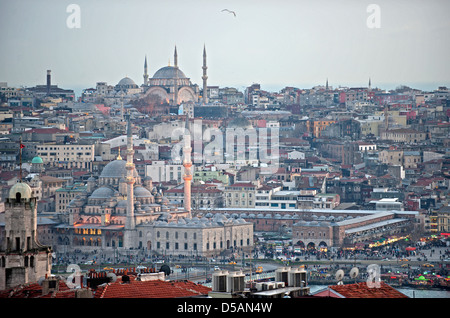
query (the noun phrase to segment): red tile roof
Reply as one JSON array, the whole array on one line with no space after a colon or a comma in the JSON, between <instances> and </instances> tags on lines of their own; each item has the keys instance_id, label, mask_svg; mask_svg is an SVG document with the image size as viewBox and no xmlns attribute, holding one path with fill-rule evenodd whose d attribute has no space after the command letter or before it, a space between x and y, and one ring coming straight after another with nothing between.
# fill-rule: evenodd
<instances>
[{"instance_id":1,"label":"red tile roof","mask_svg":"<svg viewBox=\"0 0 450 318\"><path fill-rule=\"evenodd\" d=\"M164 281L160 280L140 281L135 280L135 277L131 275L129 283L123 283L119 276L116 282L102 285L93 290L93 298L181 298L200 297L207 296L211 288L188 281ZM8 290L0 291L0 298L75 298L77 290L69 288L63 280L59 280L59 291L51 292L45 295L42 294L42 286L37 283L24 284Z\"/></svg>"},{"instance_id":2,"label":"red tile roof","mask_svg":"<svg viewBox=\"0 0 450 318\"><path fill-rule=\"evenodd\" d=\"M131 280L130 283L124 283L119 281L109 284L99 286L95 293L94 298L179 298L192 297L207 296L211 289L211 288L188 281L165 281L159 280L141 281Z\"/></svg>"},{"instance_id":3,"label":"red tile roof","mask_svg":"<svg viewBox=\"0 0 450 318\"><path fill-rule=\"evenodd\" d=\"M51 292L45 295L42 295L42 287L38 282L20 285L16 287L6 290L0 292L0 298L75 298L75 290L69 288L63 280L59 280L58 291L56 292Z\"/></svg>"},{"instance_id":4,"label":"red tile roof","mask_svg":"<svg viewBox=\"0 0 450 318\"><path fill-rule=\"evenodd\" d=\"M369 287L365 281L361 283L338 285L329 286L329 288L338 293L345 298L409 298L405 295L384 282L380 282L380 287Z\"/></svg>"}]
</instances>

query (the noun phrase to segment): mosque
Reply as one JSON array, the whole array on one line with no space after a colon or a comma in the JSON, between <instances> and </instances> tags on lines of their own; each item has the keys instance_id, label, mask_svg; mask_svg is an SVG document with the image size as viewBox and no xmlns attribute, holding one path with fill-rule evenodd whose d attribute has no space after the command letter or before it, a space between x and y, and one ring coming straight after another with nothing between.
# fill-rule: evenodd
<instances>
[{"instance_id":1,"label":"mosque","mask_svg":"<svg viewBox=\"0 0 450 318\"><path fill-rule=\"evenodd\" d=\"M202 96L198 85L193 83L178 66L178 58L177 49L175 46L174 55L174 65L165 66L159 69L154 73L153 77L149 77L149 70L146 56L144 63L143 85L140 88L131 78L127 77L122 78L110 93L109 97L132 99L143 99L154 98L162 103L174 106L189 102L196 103L201 102L205 104L208 100L207 95L207 83L206 48L203 49L203 67L202 65L203 74L202 78L203 82L203 88L204 96Z\"/></svg>"},{"instance_id":2,"label":"mosque","mask_svg":"<svg viewBox=\"0 0 450 318\"><path fill-rule=\"evenodd\" d=\"M171 105L179 105L185 102L192 102L197 103L199 100L199 89L197 85L193 84L190 80L178 66L178 56L176 47L175 46L174 57L174 66L169 65L161 68L155 72L152 78L148 78L148 71L147 58L145 58L144 67L144 74L143 97L154 95L158 96L161 100L166 102ZM206 51L204 47L203 58L204 63L203 67L206 71Z\"/></svg>"},{"instance_id":3,"label":"mosque","mask_svg":"<svg viewBox=\"0 0 450 318\"><path fill-rule=\"evenodd\" d=\"M101 250L105 252L122 251L149 251L167 255L185 255L216 256L225 251L242 250L251 250L253 243L253 224L240 218L229 218L223 215L215 215L208 218L191 215L190 193L192 174L190 169L192 165L191 159L190 134L185 135L185 144L183 149L185 172L184 178L185 198L183 208L173 204L154 186L150 177L141 178L136 171L133 161L134 152L131 119L128 115L127 124L127 146L126 161L119 155L116 159L106 165L97 179L93 177L88 179L86 191L71 200L61 218L61 222L56 227L56 240L53 247L56 252L68 252L78 250L89 252Z\"/></svg>"}]
</instances>

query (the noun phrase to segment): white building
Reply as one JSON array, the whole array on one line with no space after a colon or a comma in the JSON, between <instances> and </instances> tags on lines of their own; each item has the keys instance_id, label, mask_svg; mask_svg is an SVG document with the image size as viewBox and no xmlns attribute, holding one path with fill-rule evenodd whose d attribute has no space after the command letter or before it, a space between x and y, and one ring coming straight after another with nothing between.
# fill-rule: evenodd
<instances>
[{"instance_id":1,"label":"white building","mask_svg":"<svg viewBox=\"0 0 450 318\"><path fill-rule=\"evenodd\" d=\"M154 182L167 182L175 180L179 183L183 182L184 168L183 164L169 164L165 161L153 161L152 163L146 166L146 176L151 177Z\"/></svg>"}]
</instances>

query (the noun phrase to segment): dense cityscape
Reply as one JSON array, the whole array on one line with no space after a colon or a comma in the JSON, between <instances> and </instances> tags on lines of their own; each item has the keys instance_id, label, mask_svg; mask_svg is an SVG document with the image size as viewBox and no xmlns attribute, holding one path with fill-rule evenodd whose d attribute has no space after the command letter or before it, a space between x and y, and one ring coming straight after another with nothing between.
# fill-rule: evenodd
<instances>
[{"instance_id":1,"label":"dense cityscape","mask_svg":"<svg viewBox=\"0 0 450 318\"><path fill-rule=\"evenodd\" d=\"M272 300L278 298L416 298L422 292L436 292L432 298L449 298L450 274L450 154L450 89L443 84L429 91L399 83L395 89L384 88L370 77L363 80L367 84L355 87L336 85L328 77L313 87L287 86L277 91L266 89L264 83L250 83L245 87L211 85L209 45L198 47L199 59L191 62L182 59L183 51L175 45L167 65L159 65L146 54L142 55L142 78L120 77L115 84L101 81L80 91L54 83L55 70L42 68L42 80L29 87L9 84L7 78L0 78L0 298L168 298L187 299L220 298ZM201 70L201 80L195 80L183 71L183 65L191 63ZM188 300L178 311L209 313L210 307L190 307ZM247 305L242 312L271 310Z\"/></svg>"}]
</instances>

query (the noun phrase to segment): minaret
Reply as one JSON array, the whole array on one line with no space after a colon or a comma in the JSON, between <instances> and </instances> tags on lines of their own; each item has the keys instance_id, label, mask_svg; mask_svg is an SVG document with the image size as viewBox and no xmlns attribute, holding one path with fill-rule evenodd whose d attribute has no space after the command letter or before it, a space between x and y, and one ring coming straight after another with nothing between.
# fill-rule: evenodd
<instances>
[{"instance_id":1,"label":"minaret","mask_svg":"<svg viewBox=\"0 0 450 318\"><path fill-rule=\"evenodd\" d=\"M207 82L207 74L206 55L206 49L204 45L203 56L203 67L202 65L203 73L202 79L203 81L203 104L207 104L208 102Z\"/></svg>"},{"instance_id":2,"label":"minaret","mask_svg":"<svg viewBox=\"0 0 450 318\"><path fill-rule=\"evenodd\" d=\"M175 45L174 56L174 67L178 68L178 62L177 49Z\"/></svg>"},{"instance_id":3,"label":"minaret","mask_svg":"<svg viewBox=\"0 0 450 318\"><path fill-rule=\"evenodd\" d=\"M134 209L134 185L135 181L134 174L134 168L133 157L134 153L133 146L133 141L130 116L131 115L127 115L128 126L127 129L127 155L126 170L127 174L126 178L127 188L127 205L125 229L125 233L124 248L130 248L133 246L131 242L132 240L132 232L135 228Z\"/></svg>"},{"instance_id":4,"label":"minaret","mask_svg":"<svg viewBox=\"0 0 450 318\"><path fill-rule=\"evenodd\" d=\"M371 79L369 76L368 90L371 91Z\"/></svg>"},{"instance_id":5,"label":"minaret","mask_svg":"<svg viewBox=\"0 0 450 318\"><path fill-rule=\"evenodd\" d=\"M326 84L326 90L328 91L329 90L328 79L327 77Z\"/></svg>"},{"instance_id":6,"label":"minaret","mask_svg":"<svg viewBox=\"0 0 450 318\"><path fill-rule=\"evenodd\" d=\"M147 58L145 55L144 70L144 76L143 74L144 80L144 85L148 85L148 76L149 78L148 73L147 62Z\"/></svg>"},{"instance_id":7,"label":"minaret","mask_svg":"<svg viewBox=\"0 0 450 318\"><path fill-rule=\"evenodd\" d=\"M183 164L185 172L183 177L184 181L184 208L189 214L189 218L192 218L191 211L191 188L192 174L191 169L192 165L191 158L191 137L188 125L188 116L186 116L185 134L183 140L184 140L183 155Z\"/></svg>"},{"instance_id":8,"label":"minaret","mask_svg":"<svg viewBox=\"0 0 450 318\"><path fill-rule=\"evenodd\" d=\"M174 85L174 98L173 105L176 106L178 105L178 73L176 70L175 74ZM176 46L175 45L174 56L174 67L177 68L178 68L178 59Z\"/></svg>"}]
</instances>

